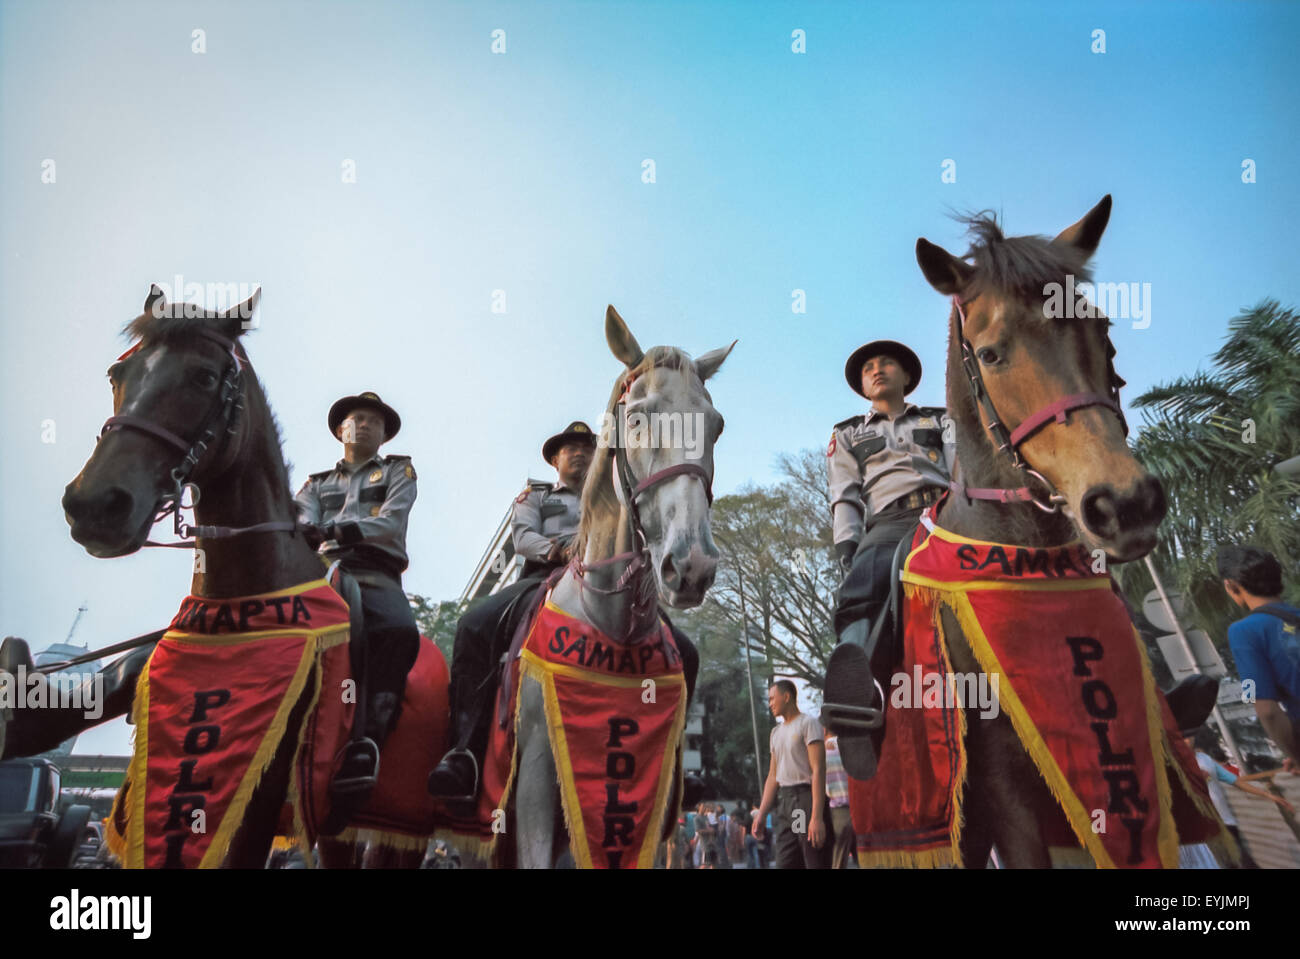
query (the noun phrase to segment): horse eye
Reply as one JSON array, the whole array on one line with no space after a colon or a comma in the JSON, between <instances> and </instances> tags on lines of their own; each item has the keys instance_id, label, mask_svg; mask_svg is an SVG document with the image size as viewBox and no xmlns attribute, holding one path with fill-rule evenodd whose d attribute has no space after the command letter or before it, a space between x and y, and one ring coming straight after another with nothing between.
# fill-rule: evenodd
<instances>
[{"instance_id":1,"label":"horse eye","mask_svg":"<svg viewBox=\"0 0 1300 959\"><path fill-rule=\"evenodd\" d=\"M204 389L209 389L215 386L217 382L217 378L216 374L209 370L204 369L197 372L194 376L195 383Z\"/></svg>"},{"instance_id":2,"label":"horse eye","mask_svg":"<svg viewBox=\"0 0 1300 959\"><path fill-rule=\"evenodd\" d=\"M980 362L989 366L994 365L999 362L999 356L997 352L991 348L985 347L977 351L977 356Z\"/></svg>"}]
</instances>

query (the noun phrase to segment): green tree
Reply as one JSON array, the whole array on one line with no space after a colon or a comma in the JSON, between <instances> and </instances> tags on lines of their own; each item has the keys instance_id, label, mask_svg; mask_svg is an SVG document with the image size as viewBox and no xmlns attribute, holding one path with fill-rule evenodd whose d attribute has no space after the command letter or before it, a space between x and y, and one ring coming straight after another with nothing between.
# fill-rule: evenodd
<instances>
[{"instance_id":1,"label":"green tree","mask_svg":"<svg viewBox=\"0 0 1300 959\"><path fill-rule=\"evenodd\" d=\"M819 689L823 682L826 661L835 639L832 626L835 593L840 579L832 548L830 514L822 454L814 449L778 458L783 480L769 487L748 486L715 502L711 523L713 535L722 553L715 581L702 610L747 639L753 655L761 658L768 671L764 674L796 677Z\"/></svg>"},{"instance_id":2,"label":"green tree","mask_svg":"<svg viewBox=\"0 0 1300 959\"><path fill-rule=\"evenodd\" d=\"M1300 327L1295 311L1281 308L1276 301L1265 301L1230 320L1227 339L1212 358L1212 369L1153 387L1133 402L1144 414L1143 424L1132 445L1137 458L1162 481L1169 504L1154 560L1189 599L1196 623L1221 643L1228 625L1241 615L1227 600L1215 567L1215 552L1222 543L1250 543L1272 551L1293 575L1300 555L1300 482L1276 471L1277 463L1300 454ZM1135 600L1152 585L1141 564L1127 564L1122 574L1127 593ZM1290 597L1298 595L1293 578Z\"/></svg>"},{"instance_id":3,"label":"green tree","mask_svg":"<svg viewBox=\"0 0 1300 959\"><path fill-rule=\"evenodd\" d=\"M451 662L456 625L468 604L448 600L435 603L423 596L416 594L408 594L408 599L417 625L421 634L433 640L440 650L449 666Z\"/></svg>"}]
</instances>

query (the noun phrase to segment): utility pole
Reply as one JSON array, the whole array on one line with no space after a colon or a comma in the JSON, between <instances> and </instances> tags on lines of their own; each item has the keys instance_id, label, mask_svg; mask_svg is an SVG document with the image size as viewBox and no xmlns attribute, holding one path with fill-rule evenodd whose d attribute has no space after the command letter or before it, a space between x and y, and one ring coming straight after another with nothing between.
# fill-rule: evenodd
<instances>
[{"instance_id":1,"label":"utility pole","mask_svg":"<svg viewBox=\"0 0 1300 959\"><path fill-rule=\"evenodd\" d=\"M751 660L748 631L748 625L743 586L743 574L737 564L737 573L742 623L742 643L745 654L747 684L748 688L754 751L754 765L756 778L758 785L758 795L762 796L764 784L758 735Z\"/></svg>"}]
</instances>

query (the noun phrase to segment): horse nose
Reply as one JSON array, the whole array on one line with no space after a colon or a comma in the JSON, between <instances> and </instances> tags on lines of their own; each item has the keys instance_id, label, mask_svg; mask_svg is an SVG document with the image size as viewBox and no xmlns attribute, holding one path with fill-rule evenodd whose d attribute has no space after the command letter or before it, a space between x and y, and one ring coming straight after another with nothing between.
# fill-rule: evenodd
<instances>
[{"instance_id":1,"label":"horse nose","mask_svg":"<svg viewBox=\"0 0 1300 959\"><path fill-rule=\"evenodd\" d=\"M674 592L700 597L712 586L716 573L719 553L712 547L703 548L695 542L686 552L668 551L665 555L660 568L661 580L664 586Z\"/></svg>"},{"instance_id":2,"label":"horse nose","mask_svg":"<svg viewBox=\"0 0 1300 959\"><path fill-rule=\"evenodd\" d=\"M1082 522L1088 532L1101 539L1111 541L1122 540L1128 533L1139 533L1158 525L1166 513L1167 505L1162 485L1154 476L1145 475L1128 491L1122 494L1109 484L1099 484L1087 490L1081 501Z\"/></svg>"},{"instance_id":3,"label":"horse nose","mask_svg":"<svg viewBox=\"0 0 1300 959\"><path fill-rule=\"evenodd\" d=\"M90 523L97 527L113 529L119 527L129 519L134 507L134 499L130 492L121 487L112 486L89 496L75 488L75 484L70 484L65 490L62 505L70 524L74 526Z\"/></svg>"}]
</instances>

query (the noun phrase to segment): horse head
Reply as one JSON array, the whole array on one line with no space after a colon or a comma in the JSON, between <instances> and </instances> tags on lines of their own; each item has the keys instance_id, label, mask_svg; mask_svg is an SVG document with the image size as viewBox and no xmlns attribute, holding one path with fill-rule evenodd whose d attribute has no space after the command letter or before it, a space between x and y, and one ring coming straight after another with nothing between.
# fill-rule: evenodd
<instances>
[{"instance_id":1,"label":"horse head","mask_svg":"<svg viewBox=\"0 0 1300 959\"><path fill-rule=\"evenodd\" d=\"M1108 318L1085 297L1076 297L1076 285L1090 282L1086 264L1096 250L1109 218L1112 200L1108 194L1088 213L1053 239L1034 236L1005 238L991 214L966 218L976 239L964 260L921 238L915 250L922 271L933 288L953 298L948 362L948 406L958 430L958 466L965 485L1017 486L1042 509L1062 508L1085 543L1117 561L1137 559L1151 550L1167 507L1162 487L1135 459L1126 443L1126 428L1117 393L1123 383L1114 372Z\"/></svg>"},{"instance_id":2,"label":"horse head","mask_svg":"<svg viewBox=\"0 0 1300 959\"><path fill-rule=\"evenodd\" d=\"M710 532L714 446L723 428L723 418L714 407L704 383L719 369L735 343L693 360L680 349L660 346L644 352L612 304L606 313L606 337L612 354L626 366L615 385L601 425L598 455L589 472L583 495L583 519L578 548L593 558L646 547L661 602L673 608L697 607L714 581L719 554ZM632 521L619 523L620 515Z\"/></svg>"},{"instance_id":3,"label":"horse head","mask_svg":"<svg viewBox=\"0 0 1300 959\"><path fill-rule=\"evenodd\" d=\"M95 557L108 558L133 553L144 544L161 508L181 496L182 487L225 475L238 460L249 417L240 415L249 393L261 397L238 340L260 299L260 288L245 301L223 312L206 311L191 304L169 304L158 286L152 286L141 313L125 329L137 343L107 370L113 393L113 412L84 468L67 487L62 502L73 539Z\"/></svg>"}]
</instances>

